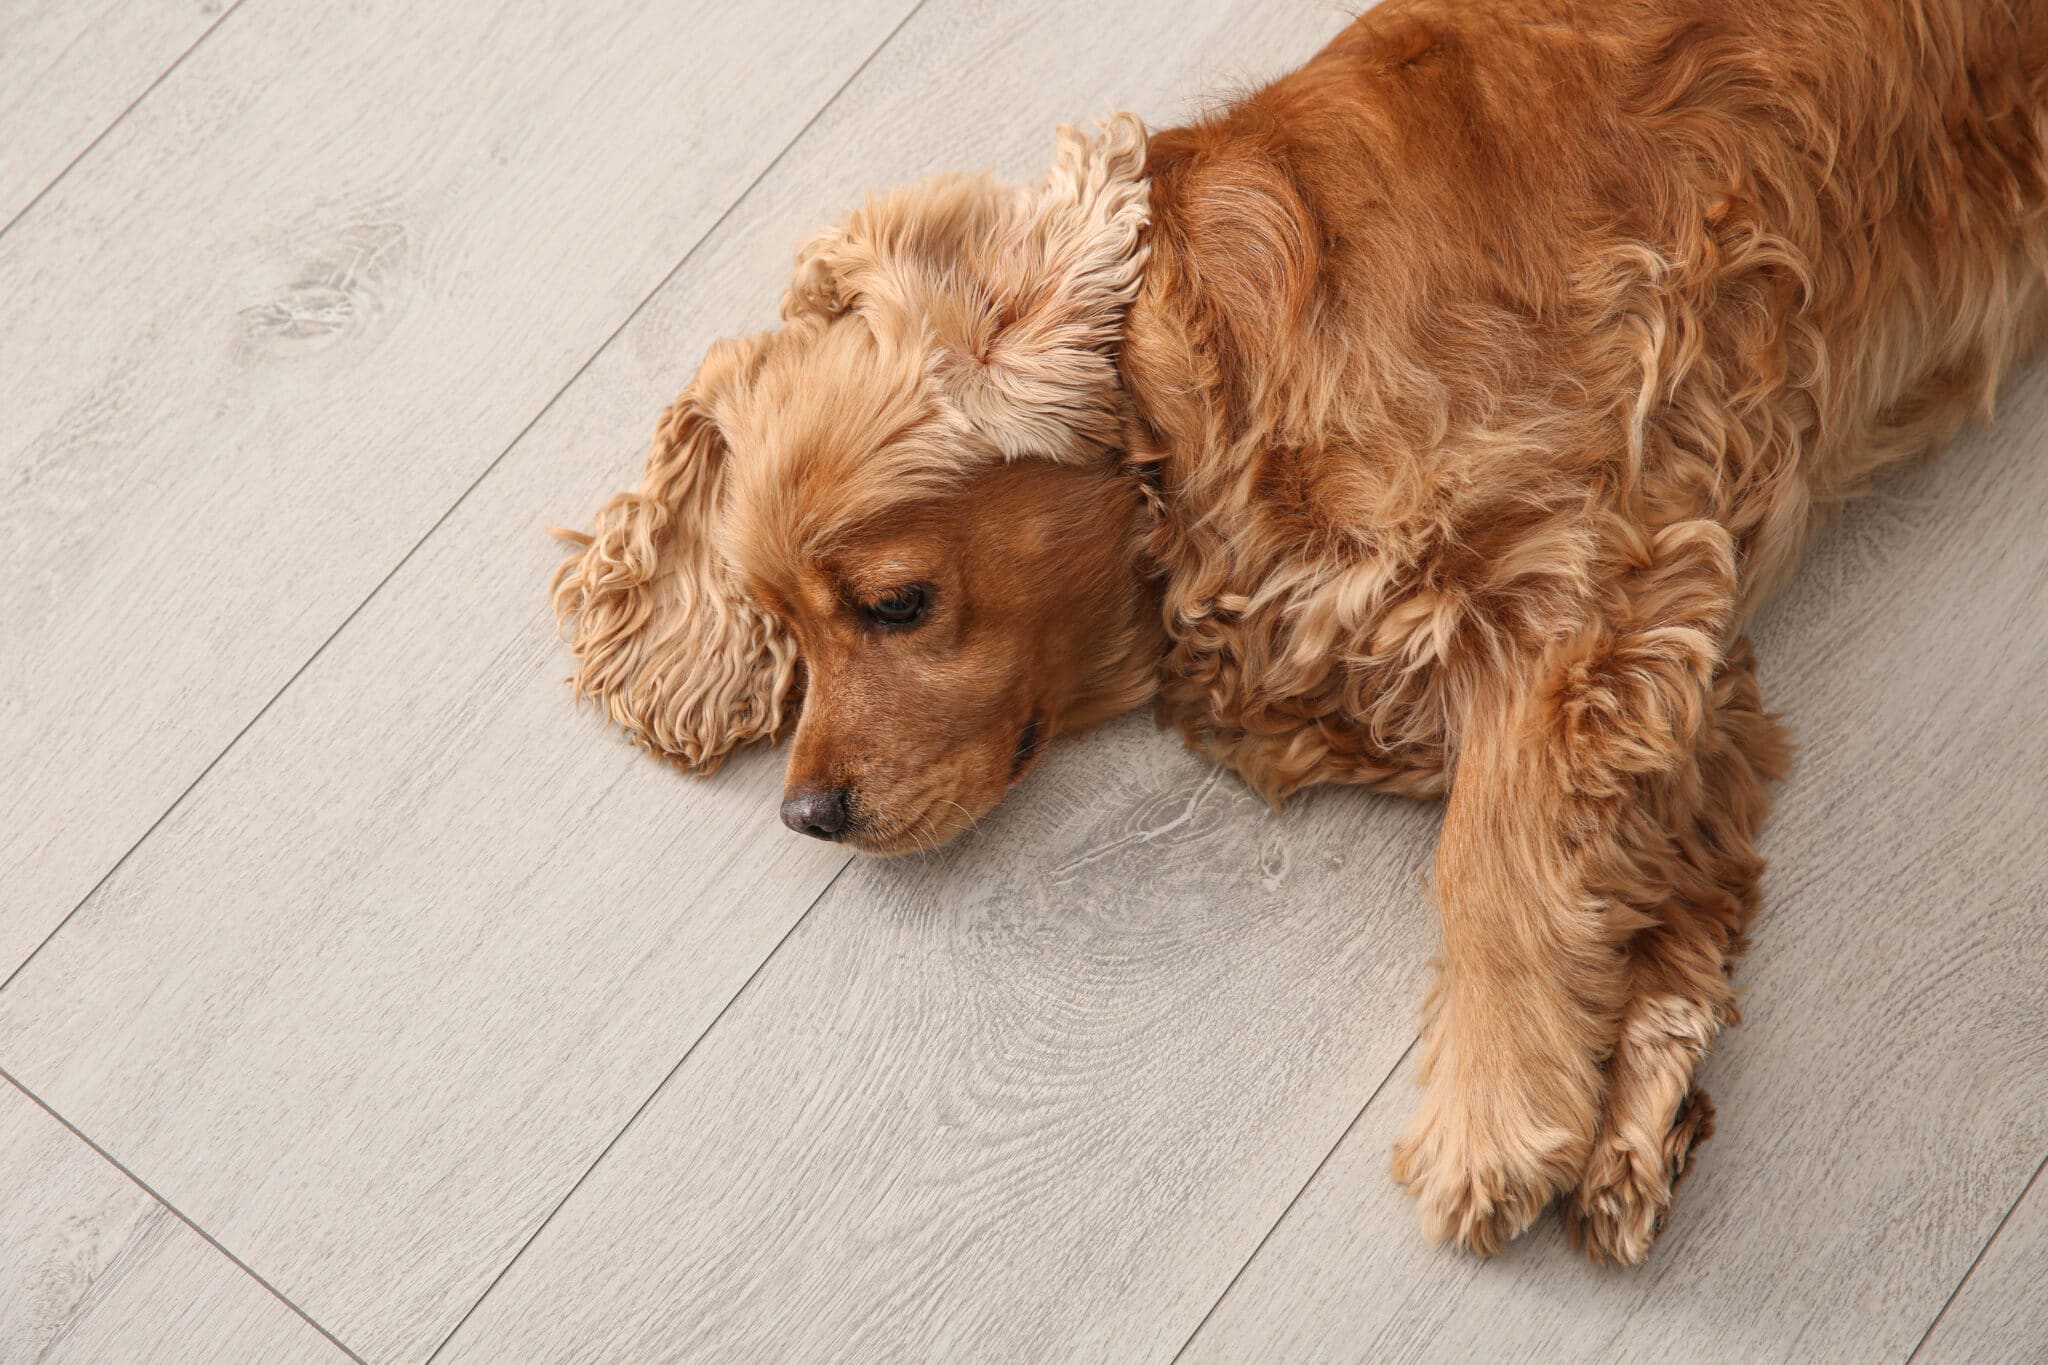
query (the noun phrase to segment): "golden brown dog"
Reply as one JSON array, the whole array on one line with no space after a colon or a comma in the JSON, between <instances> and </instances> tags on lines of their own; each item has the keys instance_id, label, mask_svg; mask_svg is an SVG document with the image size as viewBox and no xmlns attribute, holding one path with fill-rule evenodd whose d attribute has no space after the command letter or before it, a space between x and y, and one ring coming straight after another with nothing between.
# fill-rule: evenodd
<instances>
[{"instance_id":1,"label":"golden brown dog","mask_svg":"<svg viewBox=\"0 0 2048 1365\"><path fill-rule=\"evenodd\" d=\"M1692 1076L1717 1031L1736 1018L1729 972L1759 898L1755 839L1788 747L1761 703L1743 627L1824 513L1981 411L2044 324L2048 0L1385 0L1303 68L1196 125L1150 134L1126 114L1089 137L1067 131L1042 188L955 175L879 196L802 247L778 332L719 344L659 426L642 487L608 504L555 583L578 685L638 740L702 772L740 743L794 730L784 820L875 854L936 845L991 809L1053 737L1151 700L1191 743L1276 800L1310 783L1345 782L1449 800L1437 859L1443 954L1426 1015L1425 1099L1393 1162L1433 1234L1491 1253L1560 1196L1572 1231L1596 1258L1642 1259L1712 1113Z\"/></svg>"}]
</instances>

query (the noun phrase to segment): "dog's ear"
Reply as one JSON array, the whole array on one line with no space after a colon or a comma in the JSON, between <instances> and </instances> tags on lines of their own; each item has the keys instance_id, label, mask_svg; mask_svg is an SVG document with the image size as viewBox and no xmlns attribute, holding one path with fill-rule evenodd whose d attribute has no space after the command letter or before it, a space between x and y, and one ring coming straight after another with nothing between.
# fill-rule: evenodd
<instances>
[{"instance_id":1,"label":"dog's ear","mask_svg":"<svg viewBox=\"0 0 2048 1365\"><path fill-rule=\"evenodd\" d=\"M1149 209L1145 129L1135 114L1113 114L1092 136L1070 126L1059 129L1058 153L1045 182L976 264L976 274L994 307L971 319L975 331L955 340L947 386L973 423L1008 456L1036 455L1078 460L1118 440L1116 350L1126 313L1141 283Z\"/></svg>"},{"instance_id":2,"label":"dog's ear","mask_svg":"<svg viewBox=\"0 0 2048 1365\"><path fill-rule=\"evenodd\" d=\"M1135 114L1112 115L1093 135L1062 127L1055 161L1042 187L1027 191L987 177L944 176L870 197L858 211L803 244L783 306L783 316L831 318L856 311L881 338L915 343L928 335L938 345L938 378L968 418L1005 455L1078 459L1115 442L1115 347L1126 311L1140 284L1148 209L1145 129Z\"/></svg>"},{"instance_id":3,"label":"dog's ear","mask_svg":"<svg viewBox=\"0 0 2048 1365\"><path fill-rule=\"evenodd\" d=\"M748 599L730 572L716 544L728 447L715 415L720 402L750 385L773 338L762 335L715 343L694 379L663 415L657 426L640 488L614 496L600 512L591 533L557 531L580 547L558 568L552 583L553 604L578 666L572 680L576 698L593 697L628 735L696 773L710 773L739 744L780 735L797 670L797 649L775 618Z\"/></svg>"},{"instance_id":4,"label":"dog's ear","mask_svg":"<svg viewBox=\"0 0 2048 1365\"><path fill-rule=\"evenodd\" d=\"M813 317L829 319L858 308L883 328L907 314L924 315L938 296L963 284L962 264L981 250L1022 208L1023 192L990 176L947 173L913 185L868 194L860 208L806 240L798 249L793 275L780 307L783 318Z\"/></svg>"}]
</instances>

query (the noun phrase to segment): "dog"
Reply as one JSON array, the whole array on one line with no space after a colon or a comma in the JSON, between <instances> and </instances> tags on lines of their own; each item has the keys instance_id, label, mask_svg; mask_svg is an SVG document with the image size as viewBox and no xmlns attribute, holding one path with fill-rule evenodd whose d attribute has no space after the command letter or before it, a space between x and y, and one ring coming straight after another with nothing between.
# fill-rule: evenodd
<instances>
[{"instance_id":1,"label":"dog","mask_svg":"<svg viewBox=\"0 0 2048 1365\"><path fill-rule=\"evenodd\" d=\"M1713 1114L1694 1070L1737 1012L1731 974L1759 900L1758 832L1791 751L1761 697L1745 626L1831 510L1981 415L2048 317L2048 0L1384 0L1301 69L1187 126L1152 132L1127 113L1061 137L1042 186L955 174L880 194L800 247L776 331L718 343L658 425L641 487L613 498L555 576L554 601L577 664L573 685L637 741L700 773L741 744L793 734L782 817L793 829L885 856L938 845L989 812L1057 737L1143 704L1273 802L1321 782L1447 799L1434 876L1443 940L1424 1016L1423 1100L1392 1161L1429 1235L1489 1255L1558 1200L1571 1237L1599 1262L1643 1260Z\"/></svg>"}]
</instances>

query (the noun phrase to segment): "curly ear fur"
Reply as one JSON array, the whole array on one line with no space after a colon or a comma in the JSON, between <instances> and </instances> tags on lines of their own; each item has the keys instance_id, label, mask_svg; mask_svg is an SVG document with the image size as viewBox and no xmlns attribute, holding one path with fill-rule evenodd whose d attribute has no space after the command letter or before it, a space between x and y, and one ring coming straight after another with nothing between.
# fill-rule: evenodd
<instances>
[{"instance_id":1,"label":"curly ear fur","mask_svg":"<svg viewBox=\"0 0 2048 1365\"><path fill-rule=\"evenodd\" d=\"M1060 129L1058 153L1042 190L984 264L987 286L1000 305L999 317L979 348L960 355L949 385L967 414L1009 457L1030 452L1074 459L1116 442L1119 432L1115 349L1127 309L1138 291L1146 253L1142 233L1149 220L1145 130L1135 115L1117 114L1092 138L1070 127Z\"/></svg>"},{"instance_id":2,"label":"curly ear fur","mask_svg":"<svg viewBox=\"0 0 2048 1365\"><path fill-rule=\"evenodd\" d=\"M959 284L959 263L1021 210L1023 192L988 175L945 173L916 184L866 194L863 204L835 225L815 233L798 248L793 275L780 307L785 320L808 316L833 319L862 304L869 313L891 304L923 303Z\"/></svg>"},{"instance_id":3,"label":"curly ear fur","mask_svg":"<svg viewBox=\"0 0 2048 1365\"><path fill-rule=\"evenodd\" d=\"M775 619L748 600L733 580L714 542L728 447L712 409L756 372L771 340L763 335L714 344L697 375L659 420L640 489L617 494L600 510L593 532L555 531L580 547L559 566L551 586L558 621L578 663L572 682L577 700L592 696L630 737L697 773L708 774L739 744L780 735L797 670L797 648Z\"/></svg>"},{"instance_id":4,"label":"curly ear fur","mask_svg":"<svg viewBox=\"0 0 2048 1365\"><path fill-rule=\"evenodd\" d=\"M933 335L942 353L938 376L947 395L1003 455L1080 459L1117 442L1115 348L1127 309L1137 292L1145 259L1144 230L1149 220L1145 128L1134 114L1110 116L1094 136L1064 126L1053 165L1042 188L1028 192L984 176L946 176L870 198L847 219L804 243L783 306L784 317L859 315L885 341Z\"/></svg>"}]
</instances>

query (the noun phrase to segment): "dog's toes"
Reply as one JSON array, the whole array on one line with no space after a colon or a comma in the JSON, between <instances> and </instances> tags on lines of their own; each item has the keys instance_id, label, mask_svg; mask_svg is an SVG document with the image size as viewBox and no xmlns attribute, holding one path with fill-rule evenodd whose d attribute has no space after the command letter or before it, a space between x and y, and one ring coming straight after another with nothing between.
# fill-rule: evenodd
<instances>
[{"instance_id":1,"label":"dog's toes","mask_svg":"<svg viewBox=\"0 0 2048 1365\"><path fill-rule=\"evenodd\" d=\"M1687 1173L1693 1151L1713 1133L1714 1109L1705 1092L1694 1089L1681 1100L1667 1132L1656 1142L1635 1143L1610 1134L1595 1145L1586 1173L1563 1212L1568 1236L1593 1262L1632 1266L1645 1260L1667 1223L1674 1192Z\"/></svg>"},{"instance_id":2,"label":"dog's toes","mask_svg":"<svg viewBox=\"0 0 2048 1365\"><path fill-rule=\"evenodd\" d=\"M1476 1141L1471 1133L1457 1133L1424 1120L1394 1146L1392 1174L1417 1201L1418 1214L1424 1233L1433 1244L1449 1241L1477 1255L1491 1256L1528 1228L1554 1198L1572 1186L1584 1149L1563 1132L1511 1145Z\"/></svg>"}]
</instances>

